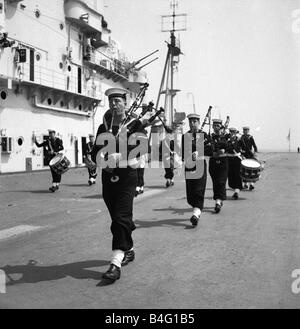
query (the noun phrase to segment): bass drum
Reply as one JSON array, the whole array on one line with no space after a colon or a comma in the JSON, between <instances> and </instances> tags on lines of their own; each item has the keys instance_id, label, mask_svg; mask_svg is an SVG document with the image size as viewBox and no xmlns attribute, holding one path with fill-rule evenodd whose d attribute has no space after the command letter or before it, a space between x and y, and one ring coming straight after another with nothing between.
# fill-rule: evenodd
<instances>
[{"instance_id":1,"label":"bass drum","mask_svg":"<svg viewBox=\"0 0 300 329\"><path fill-rule=\"evenodd\" d=\"M50 161L49 165L56 173L61 175L62 174L69 170L70 164L70 162L64 154L59 153Z\"/></svg>"},{"instance_id":2,"label":"bass drum","mask_svg":"<svg viewBox=\"0 0 300 329\"><path fill-rule=\"evenodd\" d=\"M254 159L245 159L241 161L241 165L240 174L241 177L244 182L255 182L259 180L261 174L262 168L263 170L261 163L258 161Z\"/></svg>"}]
</instances>

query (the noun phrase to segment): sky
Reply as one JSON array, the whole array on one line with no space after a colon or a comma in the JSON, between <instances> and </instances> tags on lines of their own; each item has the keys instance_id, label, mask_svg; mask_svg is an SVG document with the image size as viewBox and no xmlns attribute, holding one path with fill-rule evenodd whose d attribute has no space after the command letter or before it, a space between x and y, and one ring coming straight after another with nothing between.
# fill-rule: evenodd
<instances>
[{"instance_id":1,"label":"sky","mask_svg":"<svg viewBox=\"0 0 300 329\"><path fill-rule=\"evenodd\" d=\"M175 88L181 90L175 101L175 107L178 112L193 113L193 96L187 93L193 93L197 113L201 115L202 121L210 105L214 106L212 117L225 119L228 114L230 118L230 125L241 130L241 126L250 126L250 133L255 137L259 150L288 151L289 145L287 137L290 131L291 150L295 151L300 143L300 0L178 0L177 14L187 13L187 31L177 33L181 43L182 52L175 80ZM143 62L143 64L158 55L160 59L145 67L149 82L148 99L156 101L167 51L166 42L170 38L169 33L161 32L161 15L168 15L172 13L169 0L105 0L104 14L112 33L112 37L119 41L130 61L135 61L159 48L159 52Z\"/></svg>"}]
</instances>

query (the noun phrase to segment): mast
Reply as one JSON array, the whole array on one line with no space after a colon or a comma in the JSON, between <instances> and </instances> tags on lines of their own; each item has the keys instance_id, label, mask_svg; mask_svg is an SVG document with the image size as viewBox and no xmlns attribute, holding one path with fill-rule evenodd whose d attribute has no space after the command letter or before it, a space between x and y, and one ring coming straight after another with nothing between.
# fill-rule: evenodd
<instances>
[{"instance_id":1,"label":"mast","mask_svg":"<svg viewBox=\"0 0 300 329\"><path fill-rule=\"evenodd\" d=\"M178 6L178 0L171 0L172 15L162 15L162 25L161 32L170 32L170 42L167 42L168 49L165 64L163 71L161 82L156 104L156 108L159 108L159 104L161 95L165 96L164 102L165 108L165 120L168 125L172 125L174 121L174 99L177 94L180 90L174 88L174 75L176 66L179 62L179 56L182 54L179 41L176 36L174 32L182 31L186 31L186 14L176 14L176 9ZM178 26L179 22L183 26ZM182 19L182 21L179 21L178 18Z\"/></svg>"}]
</instances>

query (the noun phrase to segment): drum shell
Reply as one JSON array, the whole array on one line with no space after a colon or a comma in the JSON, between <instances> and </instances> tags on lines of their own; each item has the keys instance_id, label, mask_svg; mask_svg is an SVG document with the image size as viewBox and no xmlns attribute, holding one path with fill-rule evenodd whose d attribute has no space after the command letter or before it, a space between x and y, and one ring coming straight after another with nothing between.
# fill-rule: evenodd
<instances>
[{"instance_id":1,"label":"drum shell","mask_svg":"<svg viewBox=\"0 0 300 329\"><path fill-rule=\"evenodd\" d=\"M67 171L68 171L70 166L70 162L65 155L61 154L60 154L56 156L50 161L49 165L56 173L61 175ZM59 161L56 162L52 164L50 163L57 157L59 156L60 157Z\"/></svg>"},{"instance_id":2,"label":"drum shell","mask_svg":"<svg viewBox=\"0 0 300 329\"><path fill-rule=\"evenodd\" d=\"M261 173L262 168L261 164L257 161L255 159L255 162L260 164L260 166L258 167L252 167L248 165L246 165L244 161L245 160L241 161L240 174L240 176L244 182L255 182L259 180Z\"/></svg>"}]
</instances>

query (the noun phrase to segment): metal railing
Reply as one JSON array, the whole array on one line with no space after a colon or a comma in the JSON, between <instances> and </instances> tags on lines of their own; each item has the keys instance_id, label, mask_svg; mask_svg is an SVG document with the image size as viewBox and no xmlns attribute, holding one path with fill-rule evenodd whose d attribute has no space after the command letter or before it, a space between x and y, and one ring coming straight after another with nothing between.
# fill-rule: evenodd
<instances>
[{"instance_id":1,"label":"metal railing","mask_svg":"<svg viewBox=\"0 0 300 329\"><path fill-rule=\"evenodd\" d=\"M107 54L98 50L94 50L91 54L91 62L95 64L103 67L109 70L119 74L123 76L124 78L128 79L130 71L129 66L129 62L124 61L116 58L111 57Z\"/></svg>"},{"instance_id":2,"label":"metal railing","mask_svg":"<svg viewBox=\"0 0 300 329\"><path fill-rule=\"evenodd\" d=\"M36 65L34 66L33 75L33 79L29 79L31 78L30 70L31 68L29 63L22 63L22 68L19 72L17 78L27 82L31 82L37 84L59 90L67 91L78 94L78 75L75 76L73 72L66 72L68 71L61 72L48 68L44 66ZM79 94L84 96L96 98L96 88L91 87L85 88L83 82L82 85L81 92Z\"/></svg>"}]
</instances>

